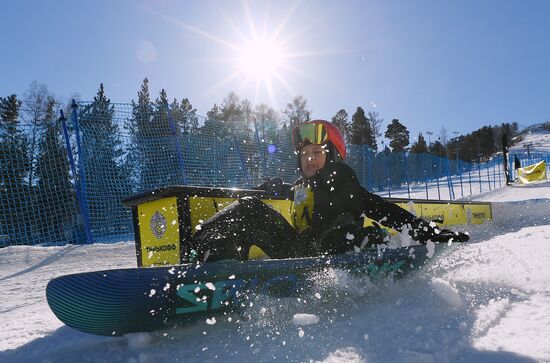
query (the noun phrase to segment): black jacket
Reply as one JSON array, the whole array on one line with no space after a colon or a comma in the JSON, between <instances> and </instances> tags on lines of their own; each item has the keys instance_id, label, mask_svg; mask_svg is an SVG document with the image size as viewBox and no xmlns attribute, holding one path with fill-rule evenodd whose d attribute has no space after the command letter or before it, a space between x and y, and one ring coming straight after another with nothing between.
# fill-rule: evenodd
<instances>
[{"instance_id":1,"label":"black jacket","mask_svg":"<svg viewBox=\"0 0 550 363\"><path fill-rule=\"evenodd\" d=\"M359 244L362 242L354 238L363 225L363 217L368 217L383 225L400 231L406 225L414 225L418 219L411 213L393 203L387 201L375 194L369 192L359 184L355 173L351 167L344 163L338 162L328 162L326 166L310 178L301 178L296 181L294 187L292 219L303 240L314 241L313 251L304 254L313 254L321 250L327 250L333 253L343 252L352 248L351 244Z\"/></svg>"}]
</instances>

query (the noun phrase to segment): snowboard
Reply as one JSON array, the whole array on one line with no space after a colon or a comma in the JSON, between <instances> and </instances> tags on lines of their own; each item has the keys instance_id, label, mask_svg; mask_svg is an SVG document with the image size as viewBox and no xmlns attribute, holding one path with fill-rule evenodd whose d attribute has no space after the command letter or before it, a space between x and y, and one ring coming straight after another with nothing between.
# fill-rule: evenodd
<instances>
[{"instance_id":1,"label":"snowboard","mask_svg":"<svg viewBox=\"0 0 550 363\"><path fill-rule=\"evenodd\" d=\"M295 296L305 292L311 287L311 275L332 268L341 269L375 278L391 275L397 278L423 266L431 256L447 246L446 244L436 244L435 249L422 245L390 249L371 248L357 253L349 253L333 256L275 260L223 261L185 264L159 267L116 269L66 275L52 279L48 284L46 290L47 301L54 314L65 324L86 333L107 336L120 336L128 333L153 331L191 322L226 311L236 311L245 306L244 302L258 294L274 295L284 297Z\"/></svg>"}]
</instances>

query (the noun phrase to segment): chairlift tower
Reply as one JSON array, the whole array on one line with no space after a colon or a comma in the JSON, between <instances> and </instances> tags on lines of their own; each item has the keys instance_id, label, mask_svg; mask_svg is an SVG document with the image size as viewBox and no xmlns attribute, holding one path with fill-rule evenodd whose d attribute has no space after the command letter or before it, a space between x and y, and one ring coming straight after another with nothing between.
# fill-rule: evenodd
<instances>
[{"instance_id":1,"label":"chairlift tower","mask_svg":"<svg viewBox=\"0 0 550 363\"><path fill-rule=\"evenodd\" d=\"M527 148L527 154L529 160L530 158L530 147L534 146L533 145L533 143L529 143L525 144L522 144L524 145L522 146Z\"/></svg>"}]
</instances>

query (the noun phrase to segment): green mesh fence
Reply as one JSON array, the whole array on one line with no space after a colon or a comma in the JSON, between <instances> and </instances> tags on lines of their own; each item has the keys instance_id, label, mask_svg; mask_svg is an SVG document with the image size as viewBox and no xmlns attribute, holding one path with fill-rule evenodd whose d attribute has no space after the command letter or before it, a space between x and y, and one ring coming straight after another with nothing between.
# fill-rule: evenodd
<instances>
[{"instance_id":1,"label":"green mesh fence","mask_svg":"<svg viewBox=\"0 0 550 363\"><path fill-rule=\"evenodd\" d=\"M50 114L39 123L7 122L0 123L0 246L26 244L54 243L58 244L115 241L133 238L133 228L130 211L121 205L122 199L133 194L169 185L183 185L250 188L261 183L268 177L280 176L288 183L298 178L297 161L291 142L290 130L286 128L269 128L259 122L239 120L228 122L210 119L186 112L179 108L156 104L113 104L104 98L90 103L81 103L64 119ZM475 164L441 158L428 154L378 153L364 145L348 145L348 162L356 172L362 185L372 191L385 196L412 198L453 199L489 190L504 185L501 156ZM544 159L548 161L548 155L536 155L532 153L530 161L521 156L523 165Z\"/></svg>"},{"instance_id":2,"label":"green mesh fence","mask_svg":"<svg viewBox=\"0 0 550 363\"><path fill-rule=\"evenodd\" d=\"M78 213L74 185L70 170L60 122L55 118L48 118L39 125L20 124L15 134L4 133L0 135L0 246L22 244L57 243L77 243L83 239L82 221Z\"/></svg>"}]
</instances>

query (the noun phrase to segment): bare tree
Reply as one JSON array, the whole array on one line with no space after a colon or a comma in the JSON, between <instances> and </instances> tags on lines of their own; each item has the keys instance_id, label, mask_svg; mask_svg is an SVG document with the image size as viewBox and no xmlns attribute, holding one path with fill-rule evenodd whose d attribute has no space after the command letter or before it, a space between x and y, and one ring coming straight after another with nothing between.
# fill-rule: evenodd
<instances>
[{"instance_id":1,"label":"bare tree","mask_svg":"<svg viewBox=\"0 0 550 363\"><path fill-rule=\"evenodd\" d=\"M448 133L447 129L443 126L440 131L439 136L441 143L445 146L447 146L448 142Z\"/></svg>"},{"instance_id":2,"label":"bare tree","mask_svg":"<svg viewBox=\"0 0 550 363\"><path fill-rule=\"evenodd\" d=\"M35 162L37 158L37 141L45 127L45 122L50 120L45 120L47 113L48 105L53 103L55 105L54 97L49 91L46 84L39 83L36 81L32 81L25 93L21 113L23 121L31 127L26 131L30 140L29 156L30 164L29 174L28 179L30 188L33 184L33 174Z\"/></svg>"},{"instance_id":3,"label":"bare tree","mask_svg":"<svg viewBox=\"0 0 550 363\"><path fill-rule=\"evenodd\" d=\"M286 115L289 122L291 128L297 125L305 122L310 121L311 110L308 109L307 103L307 99L300 95L299 95L294 98L292 102L288 103L286 108L283 113Z\"/></svg>"},{"instance_id":4,"label":"bare tree","mask_svg":"<svg viewBox=\"0 0 550 363\"><path fill-rule=\"evenodd\" d=\"M255 124L259 133L260 138L266 141L275 137L280 123L280 116L278 112L272 108L265 104L260 104L255 106L254 115Z\"/></svg>"},{"instance_id":5,"label":"bare tree","mask_svg":"<svg viewBox=\"0 0 550 363\"><path fill-rule=\"evenodd\" d=\"M378 112L370 111L367 114L367 119L371 126L373 137L373 146L377 151L377 138L381 137L382 135L381 131L380 131L383 120L384 119L380 118Z\"/></svg>"}]
</instances>

